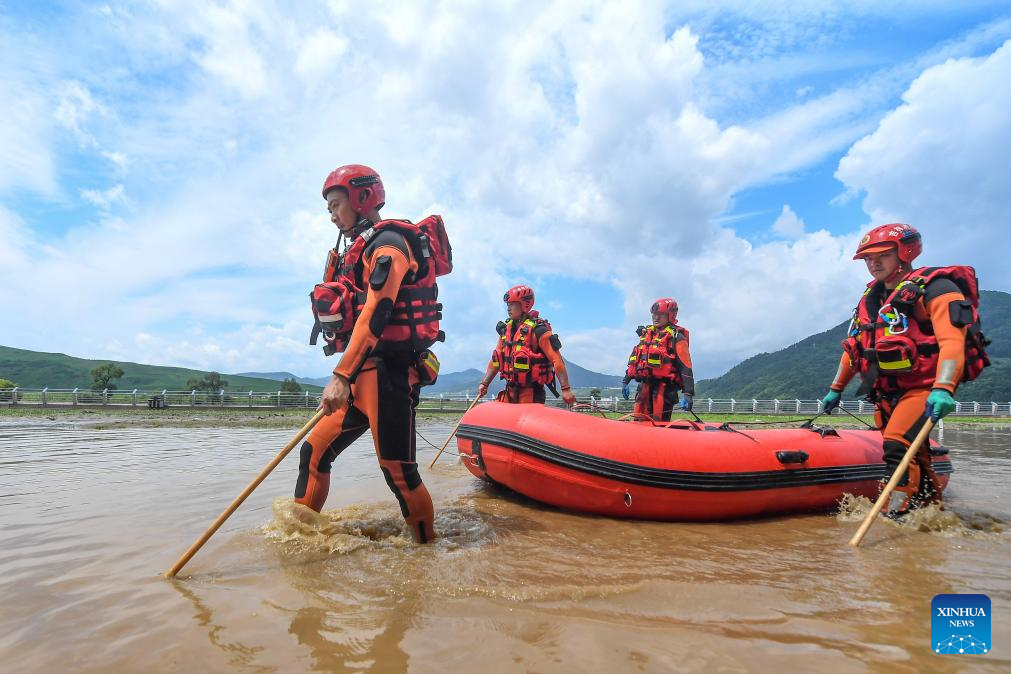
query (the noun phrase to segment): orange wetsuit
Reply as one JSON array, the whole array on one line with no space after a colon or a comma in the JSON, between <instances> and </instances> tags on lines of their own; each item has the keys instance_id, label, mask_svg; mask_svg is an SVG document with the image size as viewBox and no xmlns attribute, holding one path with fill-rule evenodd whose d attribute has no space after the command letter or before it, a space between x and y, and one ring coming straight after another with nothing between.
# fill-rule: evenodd
<instances>
[{"instance_id":1,"label":"orange wetsuit","mask_svg":"<svg viewBox=\"0 0 1011 674\"><path fill-rule=\"evenodd\" d=\"M950 303L964 300L963 294L951 280L939 277L926 286L924 295L914 304L910 318L922 324L930 323L939 348L937 369L932 383L927 387L885 392L875 390L873 394L877 406L876 421L883 432L885 460L889 476L894 472L908 448L926 421L925 410L926 400L933 388L945 389L953 394L961 378L965 364L965 328L952 325L949 310ZM941 494L931 465L928 443L924 443L898 488L912 498L925 502L937 500ZM843 352L838 369L830 388L841 393L857 372L849 353ZM884 293L883 286L878 292Z\"/></svg>"},{"instance_id":2,"label":"orange wetsuit","mask_svg":"<svg viewBox=\"0 0 1011 674\"><path fill-rule=\"evenodd\" d=\"M398 501L403 515L416 541L424 543L434 539L434 510L431 498L418 472L415 438L415 413L420 391L416 350L386 343L378 338L389 318L405 275L416 272L418 265L403 235L393 231L382 231L366 247L361 259L360 277L367 288L367 298L353 329L346 350L333 373L347 378L351 385L351 397L347 407L323 418L312 431L302 448L295 500L317 511L321 510L328 494L331 466L338 455L367 430L371 429L380 467L388 484Z\"/></svg>"}]
</instances>

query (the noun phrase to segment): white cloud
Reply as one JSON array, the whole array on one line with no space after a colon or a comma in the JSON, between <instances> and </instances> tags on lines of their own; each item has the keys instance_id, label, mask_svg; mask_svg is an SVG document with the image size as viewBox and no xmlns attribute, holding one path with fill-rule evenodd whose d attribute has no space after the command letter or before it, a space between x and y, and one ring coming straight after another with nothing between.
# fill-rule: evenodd
<instances>
[{"instance_id":1,"label":"white cloud","mask_svg":"<svg viewBox=\"0 0 1011 674\"><path fill-rule=\"evenodd\" d=\"M0 229L10 259L30 262L32 271L11 281L16 297L59 297L74 334L54 329L47 302L17 302L17 328L0 325L0 342L94 356L114 352L132 360L230 370L286 370L314 376L328 369L318 351L307 346L308 294L336 237L318 192L324 175L336 165L353 160L378 167L388 187L387 215L413 218L440 211L449 226L458 268L441 282L450 341L438 349L447 370L483 365L502 314L501 294L518 276L535 280L546 274L611 282L624 299L623 328L563 332L567 356L585 366L619 372L651 300L674 293L692 335L698 370L709 375L758 350L776 348L842 320L853 300L844 288L860 288L861 270L849 260L853 237L833 237L784 208L773 230L791 240L752 245L719 220L735 192L823 158L874 127L865 98L893 95L886 78L870 87L849 86L755 120L726 124L705 105L714 97L696 30L654 3L561 3L526 7L408 3L398 8L331 3L330 12L300 4L282 7L266 2L157 4L137 16L117 8L110 29L89 39L114 43L116 77L90 79L69 61L17 91L64 91L60 121L111 174L72 187L102 210L131 199L129 213L42 234L46 247L33 247L21 227ZM30 142L15 147L48 149L32 119L46 99L42 96L23 113ZM800 44L825 10L782 31ZM844 180L871 196L885 184L875 174ZM53 182L53 168L24 164L34 186ZM0 165L0 189L26 181ZM85 63L84 71L105 72L104 63ZM0 141L14 133L0 120Z\"/></svg>"},{"instance_id":2,"label":"white cloud","mask_svg":"<svg viewBox=\"0 0 1011 674\"><path fill-rule=\"evenodd\" d=\"M772 226L772 230L777 234L785 238L796 239L802 236L805 230L805 222L786 204L784 204L782 211Z\"/></svg>"},{"instance_id":3,"label":"white cloud","mask_svg":"<svg viewBox=\"0 0 1011 674\"><path fill-rule=\"evenodd\" d=\"M123 184L118 184L106 190L99 190L83 189L80 191L82 199L104 210L108 209L115 204L126 202L125 189Z\"/></svg>"},{"instance_id":4,"label":"white cloud","mask_svg":"<svg viewBox=\"0 0 1011 674\"><path fill-rule=\"evenodd\" d=\"M295 72L305 80L325 80L327 75L336 72L336 67L347 50L349 44L347 39L327 29L319 29L305 39L298 53L294 68Z\"/></svg>"},{"instance_id":5,"label":"white cloud","mask_svg":"<svg viewBox=\"0 0 1011 674\"><path fill-rule=\"evenodd\" d=\"M48 112L52 103L48 92L35 86L38 81L47 77L46 58L36 50L7 39L8 34L0 23L0 61L5 65L0 70L0 188L0 194L9 193L17 189L24 189L47 194L53 193L56 187L54 162L50 146L53 124Z\"/></svg>"},{"instance_id":6,"label":"white cloud","mask_svg":"<svg viewBox=\"0 0 1011 674\"><path fill-rule=\"evenodd\" d=\"M864 193L863 207L874 223L901 221L915 225L924 234L925 250L921 263L974 264L980 271L984 287L1008 288L1011 276L1002 247L993 243L1004 238L1011 201L1007 170L1011 162L1011 73L1011 40L987 57L954 59L926 70L903 95L903 103L883 119L875 131L855 143L840 163L836 175L851 192Z\"/></svg>"},{"instance_id":7,"label":"white cloud","mask_svg":"<svg viewBox=\"0 0 1011 674\"><path fill-rule=\"evenodd\" d=\"M59 124L72 132L82 146L97 146L96 141L87 127L90 121L96 116L106 116L110 114L107 107L95 99L89 89L79 82L69 81L61 84L58 95L59 101L53 116Z\"/></svg>"}]
</instances>

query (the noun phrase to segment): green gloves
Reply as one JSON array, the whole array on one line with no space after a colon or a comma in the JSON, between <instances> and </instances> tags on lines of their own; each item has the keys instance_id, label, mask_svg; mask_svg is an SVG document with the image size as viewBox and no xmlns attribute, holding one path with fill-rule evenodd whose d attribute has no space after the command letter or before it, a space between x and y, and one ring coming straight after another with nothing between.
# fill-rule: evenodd
<instances>
[{"instance_id":1,"label":"green gloves","mask_svg":"<svg viewBox=\"0 0 1011 674\"><path fill-rule=\"evenodd\" d=\"M926 414L935 422L954 411L956 408L956 402L949 391L942 389L933 389L926 401Z\"/></svg>"},{"instance_id":2,"label":"green gloves","mask_svg":"<svg viewBox=\"0 0 1011 674\"><path fill-rule=\"evenodd\" d=\"M831 414L834 409L839 406L841 399L841 392L830 390L828 394L822 399L823 413L827 414Z\"/></svg>"}]
</instances>

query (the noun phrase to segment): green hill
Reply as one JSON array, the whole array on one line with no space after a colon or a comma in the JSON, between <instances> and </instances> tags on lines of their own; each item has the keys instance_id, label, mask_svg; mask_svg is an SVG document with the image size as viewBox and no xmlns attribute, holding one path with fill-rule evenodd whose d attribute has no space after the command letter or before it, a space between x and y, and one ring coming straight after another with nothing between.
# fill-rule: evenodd
<instances>
[{"instance_id":1,"label":"green hill","mask_svg":"<svg viewBox=\"0 0 1011 674\"><path fill-rule=\"evenodd\" d=\"M484 370L472 368L459 372L441 374L435 385L425 389L427 395L434 393L473 393L476 389L484 374ZM609 388L620 388L622 377L614 375L603 374L586 369L566 359L566 365L570 380L570 384L576 389ZM496 393L504 387L504 383L496 376L490 388L491 393Z\"/></svg>"},{"instance_id":2,"label":"green hill","mask_svg":"<svg viewBox=\"0 0 1011 674\"><path fill-rule=\"evenodd\" d=\"M208 372L184 368L146 365L128 362L83 359L56 353L46 353L0 346L0 378L11 380L23 388L90 388L91 380L90 370L100 365L112 362L123 370L124 376L115 382L119 390L185 390L186 382L192 378L202 379ZM279 382L268 379L225 374L221 377L227 382L229 391L278 391ZM320 387L304 386L308 390L318 391Z\"/></svg>"},{"instance_id":3,"label":"green hill","mask_svg":"<svg viewBox=\"0 0 1011 674\"><path fill-rule=\"evenodd\" d=\"M743 361L720 377L699 382L697 394L701 397L747 399L814 399L823 397L835 373L848 320L829 330L806 338L779 351L759 354ZM980 378L959 388L957 397L962 400L993 401L1011 401L1011 294L995 291L983 291L981 295L981 310L984 332L993 342L989 350L993 364ZM858 376L847 390L847 397L852 397L859 383Z\"/></svg>"}]
</instances>

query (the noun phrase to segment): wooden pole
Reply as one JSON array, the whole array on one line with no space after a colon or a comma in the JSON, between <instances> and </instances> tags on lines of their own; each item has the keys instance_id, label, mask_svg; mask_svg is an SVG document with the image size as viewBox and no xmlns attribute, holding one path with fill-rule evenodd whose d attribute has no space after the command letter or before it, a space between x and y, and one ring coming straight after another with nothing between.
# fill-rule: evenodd
<instances>
[{"instance_id":1,"label":"wooden pole","mask_svg":"<svg viewBox=\"0 0 1011 674\"><path fill-rule=\"evenodd\" d=\"M296 435L274 458L228 507L218 517L203 534L178 560L164 575L167 579L174 577L231 515L285 457L311 430L325 415L325 411L320 409L302 428Z\"/></svg>"},{"instance_id":2,"label":"wooden pole","mask_svg":"<svg viewBox=\"0 0 1011 674\"><path fill-rule=\"evenodd\" d=\"M456 424L448 437L433 459L429 466L430 470L432 468L448 445L450 441L456 433L460 424L462 423L463 417L462 415L460 419ZM479 400L481 396L477 396L468 407L465 413L470 411L476 404Z\"/></svg>"},{"instance_id":3,"label":"wooden pole","mask_svg":"<svg viewBox=\"0 0 1011 674\"><path fill-rule=\"evenodd\" d=\"M884 505L890 497L901 478L905 473L921 445L926 441L934 425L933 421L928 419L906 452L902 460L858 530L849 542L850 546L859 546L862 540Z\"/></svg>"}]
</instances>

